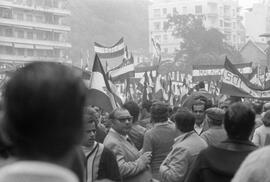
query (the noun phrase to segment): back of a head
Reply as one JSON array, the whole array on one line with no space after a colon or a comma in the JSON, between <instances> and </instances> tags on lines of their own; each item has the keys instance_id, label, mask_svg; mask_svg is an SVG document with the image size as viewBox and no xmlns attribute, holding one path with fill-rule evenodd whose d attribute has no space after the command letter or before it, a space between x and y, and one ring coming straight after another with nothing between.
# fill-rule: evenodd
<instances>
[{"instance_id":1,"label":"back of a head","mask_svg":"<svg viewBox=\"0 0 270 182\"><path fill-rule=\"evenodd\" d=\"M180 131L185 133L188 132L192 131L194 130L195 118L195 117L192 112L191 113L188 109L184 108L180 108L182 109L179 109L175 115L174 120L175 118L175 123L177 127Z\"/></svg>"},{"instance_id":2,"label":"back of a head","mask_svg":"<svg viewBox=\"0 0 270 182\"><path fill-rule=\"evenodd\" d=\"M152 104L150 114L151 112L151 120L156 123L163 122L167 121L169 116L169 112L168 107L165 103L161 102L156 102Z\"/></svg>"},{"instance_id":3,"label":"back of a head","mask_svg":"<svg viewBox=\"0 0 270 182\"><path fill-rule=\"evenodd\" d=\"M139 114L140 110L139 106L138 105L138 104L133 101L129 101L125 103L122 107L128 110L130 114L133 118L134 119L133 122L136 122L138 119Z\"/></svg>"},{"instance_id":4,"label":"back of a head","mask_svg":"<svg viewBox=\"0 0 270 182\"><path fill-rule=\"evenodd\" d=\"M263 115L262 120L263 124L267 127L270 127L270 110L266 111Z\"/></svg>"},{"instance_id":5,"label":"back of a head","mask_svg":"<svg viewBox=\"0 0 270 182\"><path fill-rule=\"evenodd\" d=\"M264 104L263 107L263 111L265 112L269 110L270 110L270 102L268 102Z\"/></svg>"},{"instance_id":6,"label":"back of a head","mask_svg":"<svg viewBox=\"0 0 270 182\"><path fill-rule=\"evenodd\" d=\"M203 81L202 81L198 83L198 88L200 89L204 89L205 87L205 85Z\"/></svg>"},{"instance_id":7,"label":"back of a head","mask_svg":"<svg viewBox=\"0 0 270 182\"><path fill-rule=\"evenodd\" d=\"M224 123L225 129L230 139L241 140L248 140L249 137L252 131L255 124L255 113L253 109L249 105L245 104L238 102L240 103L236 103L232 104L226 112L224 118Z\"/></svg>"},{"instance_id":8,"label":"back of a head","mask_svg":"<svg viewBox=\"0 0 270 182\"><path fill-rule=\"evenodd\" d=\"M147 111L148 112L150 113L151 105L152 107L152 102L149 100L145 100L147 101L143 101L142 104L142 108L145 108Z\"/></svg>"},{"instance_id":9,"label":"back of a head","mask_svg":"<svg viewBox=\"0 0 270 182\"><path fill-rule=\"evenodd\" d=\"M83 131L83 108L85 103L86 91L85 85L80 78L75 76L71 69L58 63L37 62L29 64L15 72L7 83L4 93L4 103L5 121L4 126L7 132L7 135L15 147L16 156L23 158L36 159L42 158L53 159L59 159L69 152L75 145L81 142Z\"/></svg>"}]
</instances>

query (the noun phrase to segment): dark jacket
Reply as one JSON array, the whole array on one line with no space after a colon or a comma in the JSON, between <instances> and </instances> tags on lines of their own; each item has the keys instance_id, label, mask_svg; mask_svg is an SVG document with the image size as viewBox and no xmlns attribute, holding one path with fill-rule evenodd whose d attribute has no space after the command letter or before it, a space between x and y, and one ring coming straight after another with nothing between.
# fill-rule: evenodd
<instances>
[{"instance_id":1,"label":"dark jacket","mask_svg":"<svg viewBox=\"0 0 270 182\"><path fill-rule=\"evenodd\" d=\"M252 142L248 141L242 141L230 140L228 139L216 146L210 146L206 149L201 152L198 157L191 172L188 182L205 182L203 181L212 182L230 182L232 178L242 162L249 153L253 151L257 148Z\"/></svg>"}]
</instances>

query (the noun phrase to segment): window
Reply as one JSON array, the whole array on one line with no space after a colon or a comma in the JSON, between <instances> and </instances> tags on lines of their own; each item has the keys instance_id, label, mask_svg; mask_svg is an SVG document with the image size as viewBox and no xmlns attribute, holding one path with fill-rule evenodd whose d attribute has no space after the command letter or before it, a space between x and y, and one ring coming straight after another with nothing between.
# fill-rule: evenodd
<instances>
[{"instance_id":1,"label":"window","mask_svg":"<svg viewBox=\"0 0 270 182\"><path fill-rule=\"evenodd\" d=\"M233 29L236 29L236 24L237 23L233 22Z\"/></svg>"},{"instance_id":2,"label":"window","mask_svg":"<svg viewBox=\"0 0 270 182\"><path fill-rule=\"evenodd\" d=\"M36 36L38 40L43 40L43 33L41 31L37 31Z\"/></svg>"},{"instance_id":3,"label":"window","mask_svg":"<svg viewBox=\"0 0 270 182\"><path fill-rule=\"evenodd\" d=\"M17 33L17 37L20 38L24 38L24 31L22 30L18 30Z\"/></svg>"},{"instance_id":4,"label":"window","mask_svg":"<svg viewBox=\"0 0 270 182\"><path fill-rule=\"evenodd\" d=\"M27 56L34 56L34 51L31 49L27 49Z\"/></svg>"},{"instance_id":5,"label":"window","mask_svg":"<svg viewBox=\"0 0 270 182\"><path fill-rule=\"evenodd\" d=\"M166 34L163 35L163 40L166 41L168 40L168 35Z\"/></svg>"},{"instance_id":6,"label":"window","mask_svg":"<svg viewBox=\"0 0 270 182\"><path fill-rule=\"evenodd\" d=\"M167 13L167 9L165 8L163 8L163 15L166 15Z\"/></svg>"},{"instance_id":7,"label":"window","mask_svg":"<svg viewBox=\"0 0 270 182\"><path fill-rule=\"evenodd\" d=\"M236 12L235 9L232 9L232 16L235 17L236 16Z\"/></svg>"},{"instance_id":8,"label":"window","mask_svg":"<svg viewBox=\"0 0 270 182\"><path fill-rule=\"evenodd\" d=\"M17 51L18 55L23 56L24 56L24 49L17 49Z\"/></svg>"},{"instance_id":9,"label":"window","mask_svg":"<svg viewBox=\"0 0 270 182\"><path fill-rule=\"evenodd\" d=\"M32 2L33 4L32 0L26 0L26 5L28 6L32 6Z\"/></svg>"},{"instance_id":10,"label":"window","mask_svg":"<svg viewBox=\"0 0 270 182\"><path fill-rule=\"evenodd\" d=\"M31 14L27 14L29 15L26 15L26 20L29 21L33 21L33 16Z\"/></svg>"},{"instance_id":11,"label":"window","mask_svg":"<svg viewBox=\"0 0 270 182\"><path fill-rule=\"evenodd\" d=\"M230 28L231 27L231 23L225 22L224 23L224 27Z\"/></svg>"},{"instance_id":12,"label":"window","mask_svg":"<svg viewBox=\"0 0 270 182\"><path fill-rule=\"evenodd\" d=\"M23 13L17 13L17 19L19 20L23 20Z\"/></svg>"},{"instance_id":13,"label":"window","mask_svg":"<svg viewBox=\"0 0 270 182\"><path fill-rule=\"evenodd\" d=\"M177 8L175 6L173 9L173 15L177 14L178 12L177 13Z\"/></svg>"},{"instance_id":14,"label":"window","mask_svg":"<svg viewBox=\"0 0 270 182\"><path fill-rule=\"evenodd\" d=\"M36 22L43 22L43 17L41 16L36 16Z\"/></svg>"},{"instance_id":15,"label":"window","mask_svg":"<svg viewBox=\"0 0 270 182\"><path fill-rule=\"evenodd\" d=\"M160 9L154 9L153 12L154 17L160 17L161 16L161 12Z\"/></svg>"},{"instance_id":16,"label":"window","mask_svg":"<svg viewBox=\"0 0 270 182\"><path fill-rule=\"evenodd\" d=\"M12 29L11 28L7 28L6 30L5 28L5 34L7 37L11 37L12 35Z\"/></svg>"},{"instance_id":17,"label":"window","mask_svg":"<svg viewBox=\"0 0 270 182\"><path fill-rule=\"evenodd\" d=\"M202 6L200 5L196 5L195 8L195 14L202 14Z\"/></svg>"},{"instance_id":18,"label":"window","mask_svg":"<svg viewBox=\"0 0 270 182\"><path fill-rule=\"evenodd\" d=\"M0 8L0 17L5 18L11 18L11 10L2 8Z\"/></svg>"},{"instance_id":19,"label":"window","mask_svg":"<svg viewBox=\"0 0 270 182\"><path fill-rule=\"evenodd\" d=\"M6 54L11 55L13 53L12 49L13 51L12 47L6 47Z\"/></svg>"},{"instance_id":20,"label":"window","mask_svg":"<svg viewBox=\"0 0 270 182\"><path fill-rule=\"evenodd\" d=\"M156 30L160 30L160 22L154 22L154 29Z\"/></svg>"},{"instance_id":21,"label":"window","mask_svg":"<svg viewBox=\"0 0 270 182\"><path fill-rule=\"evenodd\" d=\"M223 27L223 20L220 20L220 26Z\"/></svg>"},{"instance_id":22,"label":"window","mask_svg":"<svg viewBox=\"0 0 270 182\"><path fill-rule=\"evenodd\" d=\"M187 7L183 6L185 7L182 7L183 14L187 14Z\"/></svg>"},{"instance_id":23,"label":"window","mask_svg":"<svg viewBox=\"0 0 270 182\"><path fill-rule=\"evenodd\" d=\"M236 42L236 35L233 35L233 42Z\"/></svg>"},{"instance_id":24,"label":"window","mask_svg":"<svg viewBox=\"0 0 270 182\"><path fill-rule=\"evenodd\" d=\"M37 50L37 56L42 57L43 55L43 50Z\"/></svg>"},{"instance_id":25,"label":"window","mask_svg":"<svg viewBox=\"0 0 270 182\"><path fill-rule=\"evenodd\" d=\"M4 29L0 27L0 36L3 36L4 34Z\"/></svg>"},{"instance_id":26,"label":"window","mask_svg":"<svg viewBox=\"0 0 270 182\"><path fill-rule=\"evenodd\" d=\"M27 34L27 39L33 39L33 32L28 31Z\"/></svg>"}]
</instances>

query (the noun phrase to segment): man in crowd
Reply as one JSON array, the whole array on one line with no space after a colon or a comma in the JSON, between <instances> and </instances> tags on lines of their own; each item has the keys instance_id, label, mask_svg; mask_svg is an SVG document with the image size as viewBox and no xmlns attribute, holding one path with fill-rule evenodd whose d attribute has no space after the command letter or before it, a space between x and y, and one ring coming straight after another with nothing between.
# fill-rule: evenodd
<instances>
[{"instance_id":1,"label":"man in crowd","mask_svg":"<svg viewBox=\"0 0 270 182\"><path fill-rule=\"evenodd\" d=\"M265 146L270 144L270 110L269 110L265 112L262 119L263 125L257 128L256 129L253 135L252 141L256 146L261 147Z\"/></svg>"},{"instance_id":2,"label":"man in crowd","mask_svg":"<svg viewBox=\"0 0 270 182\"><path fill-rule=\"evenodd\" d=\"M162 162L166 157L170 151L176 137L178 133L175 128L175 125L170 121L168 121L168 117L169 115L168 110L168 106L165 104L161 102L156 102L152 104L151 111L151 120L154 124L153 128L149 130L145 133L143 147L143 151L146 152L152 152L152 158L151 163L150 163L153 176L154 179L160 180L160 178L159 169Z\"/></svg>"},{"instance_id":3,"label":"man in crowd","mask_svg":"<svg viewBox=\"0 0 270 182\"><path fill-rule=\"evenodd\" d=\"M241 103L235 103L229 107L228 111L225 113L224 120L225 129L229 138L216 146L210 146L199 154L189 178L188 182L205 182L203 181L212 182L217 182L215 181L224 182L230 182L232 178L242 162L249 153L256 149L256 147L253 143L248 140L255 124L255 112L249 105Z\"/></svg>"},{"instance_id":4,"label":"man in crowd","mask_svg":"<svg viewBox=\"0 0 270 182\"><path fill-rule=\"evenodd\" d=\"M188 175L194 161L198 155L201 150L206 148L207 144L194 130L195 118L193 114L189 111L184 109L180 109L176 114L174 118L177 129L179 130L180 136L177 137L171 151L166 158L162 163L160 167L161 181L168 182L180 182L185 181Z\"/></svg>"},{"instance_id":5,"label":"man in crowd","mask_svg":"<svg viewBox=\"0 0 270 182\"><path fill-rule=\"evenodd\" d=\"M135 145L138 150L142 150L141 149L143 145L144 133L145 135L146 130L145 128L138 124L138 118L140 110L138 104L132 101L128 101L130 102L126 102L123 106L123 108L127 109L133 118L132 125L130 132L128 134L132 141Z\"/></svg>"},{"instance_id":6,"label":"man in crowd","mask_svg":"<svg viewBox=\"0 0 270 182\"><path fill-rule=\"evenodd\" d=\"M140 120L138 122L141 126L147 129L151 129L152 127L151 118L150 109L152 105L152 102L148 100L144 101L143 101L141 105L140 118Z\"/></svg>"},{"instance_id":7,"label":"man in crowd","mask_svg":"<svg viewBox=\"0 0 270 182\"><path fill-rule=\"evenodd\" d=\"M108 148L104 147L104 145L95 141L96 132L97 126L98 121L96 116L91 110L91 108L86 108L84 116L84 121L85 125L84 126L85 134L82 149L85 155L85 178L87 182L91 182L94 181L107 179L108 180L117 181L121 181L121 179L118 166L116 159L114 155Z\"/></svg>"},{"instance_id":8,"label":"man in crowd","mask_svg":"<svg viewBox=\"0 0 270 182\"><path fill-rule=\"evenodd\" d=\"M223 127L223 120L225 112L221 109L216 107L214 107L206 110L206 121L209 125L209 129L207 131L203 132L201 136L208 144L209 145L216 145L223 141L227 138L227 135L225 130Z\"/></svg>"},{"instance_id":9,"label":"man in crowd","mask_svg":"<svg viewBox=\"0 0 270 182\"><path fill-rule=\"evenodd\" d=\"M270 146L266 146L253 152L247 156L236 173L233 179L232 178L232 182L269 182L270 180L269 165L270 167L270 159L269 155L270 151Z\"/></svg>"},{"instance_id":10,"label":"man in crowd","mask_svg":"<svg viewBox=\"0 0 270 182\"><path fill-rule=\"evenodd\" d=\"M22 180L30 182L39 180L37 181L60 182L78 182L77 176L67 168L73 168L72 164L83 164L78 161L74 163L75 156L74 149L81 141L83 133L83 111L86 95L86 89L81 79L75 76L69 68L58 63L53 63L37 62L29 64L15 72L6 85L4 93L4 111L5 117L3 125L5 134L11 143L13 148L12 152L15 162L0 169L0 181L6 181L13 182ZM75 167L79 171L78 176L82 179L83 166L79 165Z\"/></svg>"},{"instance_id":11,"label":"man in crowd","mask_svg":"<svg viewBox=\"0 0 270 182\"><path fill-rule=\"evenodd\" d=\"M201 135L208 127L207 128L207 124L208 123L204 122L205 116L205 111L206 109L205 102L200 100L196 100L192 106L192 110L194 115L195 115L196 120L195 121L194 130L198 133L196 134Z\"/></svg>"},{"instance_id":12,"label":"man in crowd","mask_svg":"<svg viewBox=\"0 0 270 182\"><path fill-rule=\"evenodd\" d=\"M121 108L116 108L111 114L110 112L109 118L112 122L112 126L104 141L104 146L112 150L117 160L120 172L120 174L125 182L129 182L133 181L135 182L144 181L146 182L151 181L151 174L149 170L148 165L151 159L151 152L146 152L140 155L139 151L137 149L133 143L128 136L132 125L132 117L128 111L128 110Z\"/></svg>"}]
</instances>

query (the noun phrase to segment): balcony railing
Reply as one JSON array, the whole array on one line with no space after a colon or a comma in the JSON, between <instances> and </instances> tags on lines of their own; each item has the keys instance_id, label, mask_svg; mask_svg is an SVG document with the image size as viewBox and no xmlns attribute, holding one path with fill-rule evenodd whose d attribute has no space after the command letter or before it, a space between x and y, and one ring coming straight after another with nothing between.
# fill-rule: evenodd
<instances>
[{"instance_id":1,"label":"balcony railing","mask_svg":"<svg viewBox=\"0 0 270 182\"><path fill-rule=\"evenodd\" d=\"M25 9L33 11L37 11L46 12L52 13L64 16L70 16L71 14L71 12L70 11L66 9L54 8L49 8L48 6L48 8L36 6L29 6L22 4L18 4L11 2L3 0L0 0L0 8L1 6L4 7L9 7L14 8Z\"/></svg>"},{"instance_id":2,"label":"balcony railing","mask_svg":"<svg viewBox=\"0 0 270 182\"><path fill-rule=\"evenodd\" d=\"M1 54L0 57L0 61L5 61L10 62L8 61L23 62L28 62L39 61L56 62L64 62L68 60L64 58L51 57L47 57L33 56L25 56L13 55L9 55Z\"/></svg>"},{"instance_id":3,"label":"balcony railing","mask_svg":"<svg viewBox=\"0 0 270 182\"><path fill-rule=\"evenodd\" d=\"M61 42L51 41L41 40L29 39L25 39L13 37L8 37L0 36L0 44L1 42L6 43L15 43L31 45L35 45L46 46L56 48L71 48L71 44L67 42Z\"/></svg>"},{"instance_id":4,"label":"balcony railing","mask_svg":"<svg viewBox=\"0 0 270 182\"><path fill-rule=\"evenodd\" d=\"M43 23L31 22L15 20L15 19L0 18L0 24L3 25L12 26L16 26L26 28L32 28L45 30L49 30L62 31L67 32L71 30L72 29L68 26L60 25L47 24Z\"/></svg>"}]
</instances>

